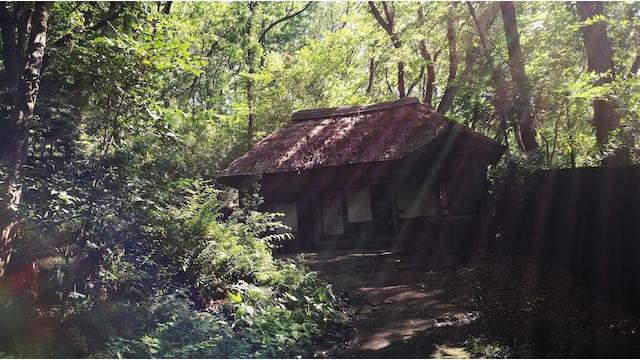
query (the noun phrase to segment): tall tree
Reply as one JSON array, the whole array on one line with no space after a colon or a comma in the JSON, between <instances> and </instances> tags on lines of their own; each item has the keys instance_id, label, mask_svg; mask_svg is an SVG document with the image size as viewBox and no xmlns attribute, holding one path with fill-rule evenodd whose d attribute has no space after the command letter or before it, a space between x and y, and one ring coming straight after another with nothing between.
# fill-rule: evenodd
<instances>
[{"instance_id":1,"label":"tall tree","mask_svg":"<svg viewBox=\"0 0 640 360\"><path fill-rule=\"evenodd\" d=\"M447 24L447 35L449 51L449 73L447 87L444 92L437 109L438 112L444 114L452 107L455 96L461 85L465 84L469 80L473 73L474 68L481 54L489 54L480 47L473 48L471 44L467 45L465 64L460 74L456 77L452 75L452 71L457 75L457 50L453 49L456 42L455 29L455 24L448 19ZM497 7L490 6L487 10L482 19L478 20L482 23L481 29L488 30L492 27L497 15ZM451 4L451 12L453 13L454 4ZM456 64L455 68L452 64Z\"/></svg>"},{"instance_id":2,"label":"tall tree","mask_svg":"<svg viewBox=\"0 0 640 360\"><path fill-rule=\"evenodd\" d=\"M2 166L3 176L0 196L0 278L3 276L11 255L11 247L16 236L18 223L17 212L21 199L22 189L20 175L20 169L26 157L29 129L33 120L35 107L40 84L40 80L46 42L49 2L37 2L33 5L15 4L14 13L14 19L22 19L17 22L7 21L11 16L6 3L2 2L0 6L0 18L3 43L3 64L5 64L5 79L16 78L15 87L11 88L12 105L4 122L4 133L0 140L0 159ZM29 21L24 20L25 14L31 14ZM26 43L26 56L22 54ZM28 26L30 20L30 33L27 32ZM20 63L15 60L25 59ZM17 74L10 73L13 69Z\"/></svg>"},{"instance_id":3,"label":"tall tree","mask_svg":"<svg viewBox=\"0 0 640 360\"><path fill-rule=\"evenodd\" d=\"M523 55L521 47L515 4L513 1L500 1L500 5L503 21L508 53L508 61L512 84L512 113L515 119L516 129L516 136L520 137L518 141L524 151L529 152L539 149L536 139L536 132L532 110L531 95L527 77L525 73Z\"/></svg>"},{"instance_id":4,"label":"tall tree","mask_svg":"<svg viewBox=\"0 0 640 360\"><path fill-rule=\"evenodd\" d=\"M593 86L601 86L612 82L614 78L613 48L607 33L606 23L601 19L604 15L604 2L577 2L576 6L580 20L584 23L581 29L586 55L588 72L595 72L598 76ZM616 110L616 103L608 99L598 98L593 100L593 123L596 133L596 139L601 149L609 143L611 132L620 127L620 116ZM628 155L624 154L624 149L618 149L615 155L604 160L605 163L628 163Z\"/></svg>"},{"instance_id":5,"label":"tall tree","mask_svg":"<svg viewBox=\"0 0 640 360\"><path fill-rule=\"evenodd\" d=\"M258 8L259 2L252 1L248 3L249 14L246 21L245 34L245 64L247 68L247 75L245 80L247 103L249 112L247 122L247 142L248 146L252 146L255 129L255 112L256 86L254 76L265 66L265 50L267 47L267 41L270 34L274 29L282 24L286 25L290 21L310 8L313 2L307 2L302 8L296 8L295 3L286 7L286 12L281 16L272 21L268 22L263 19L258 19L259 15ZM263 6L266 4L259 4Z\"/></svg>"},{"instance_id":6,"label":"tall tree","mask_svg":"<svg viewBox=\"0 0 640 360\"><path fill-rule=\"evenodd\" d=\"M384 13L384 17L373 1L369 1L368 3L371 12L378 23L388 34L394 48L399 49L403 46L395 27L395 11L393 6L394 5L382 0L382 5ZM405 66L404 61L401 60L397 62L397 84L398 96L402 98L406 97L405 80Z\"/></svg>"},{"instance_id":7,"label":"tall tree","mask_svg":"<svg viewBox=\"0 0 640 360\"><path fill-rule=\"evenodd\" d=\"M255 86L253 77L256 72L257 50L258 45L254 40L254 34L255 20L258 3L259 2L251 1L248 4L249 15L246 21L246 43L245 60L247 67L248 75L245 80L248 109L247 124L247 146L250 147L253 142L254 128L255 124L254 101L255 96L254 89Z\"/></svg>"},{"instance_id":8,"label":"tall tree","mask_svg":"<svg viewBox=\"0 0 640 360\"><path fill-rule=\"evenodd\" d=\"M419 41L419 49L422 60L426 62L421 72L424 76L422 94L423 103L433 107L433 98L435 90L434 84L436 79L436 69L435 65L439 52L439 50L433 54L430 52L425 38L421 38ZM418 24L423 24L426 19L424 13L422 3L418 7L417 12ZM426 66L426 74L424 74L424 69Z\"/></svg>"},{"instance_id":9,"label":"tall tree","mask_svg":"<svg viewBox=\"0 0 640 360\"><path fill-rule=\"evenodd\" d=\"M494 87L494 92L492 98L492 102L496 116L500 121L500 125L498 130L497 139L502 138L508 150L509 146L507 133L508 129L509 106L507 84L505 77L501 72L499 67L495 67L492 52L493 48L489 42L484 25L479 18L472 3L468 0L466 3L475 25L476 31L480 40L481 50L485 57L488 68L491 81ZM492 15L494 19L497 14L498 6L492 6L496 15ZM522 149L522 142L519 141L520 146ZM521 140L521 137L516 136L517 139Z\"/></svg>"},{"instance_id":10,"label":"tall tree","mask_svg":"<svg viewBox=\"0 0 640 360\"><path fill-rule=\"evenodd\" d=\"M452 105L453 103L455 93L457 89L456 81L458 65L457 42L456 30L454 24L454 14L453 10L455 6L455 3L451 3L451 10L447 20L447 27L446 34L449 52L449 66L447 82L447 87L438 106L437 111L440 113L445 114Z\"/></svg>"}]
</instances>

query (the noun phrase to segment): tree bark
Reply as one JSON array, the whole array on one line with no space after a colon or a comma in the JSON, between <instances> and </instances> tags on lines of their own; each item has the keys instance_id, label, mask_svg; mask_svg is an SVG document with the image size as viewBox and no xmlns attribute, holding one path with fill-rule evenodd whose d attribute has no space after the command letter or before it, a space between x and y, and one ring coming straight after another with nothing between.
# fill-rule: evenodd
<instances>
[{"instance_id":1,"label":"tree bark","mask_svg":"<svg viewBox=\"0 0 640 360\"><path fill-rule=\"evenodd\" d=\"M368 83L366 91L366 94L371 94L373 90L374 79L376 63L374 58L370 58L369 65L369 74Z\"/></svg>"},{"instance_id":2,"label":"tree bark","mask_svg":"<svg viewBox=\"0 0 640 360\"><path fill-rule=\"evenodd\" d=\"M640 69L640 54L636 55L636 56L632 65L629 72L629 76L633 76L637 75L637 74Z\"/></svg>"},{"instance_id":3,"label":"tree bark","mask_svg":"<svg viewBox=\"0 0 640 360\"><path fill-rule=\"evenodd\" d=\"M396 33L394 28L395 20L395 13L392 7L391 7L384 1L382 1L383 8L385 15L383 16L373 1L369 1L368 4L372 14L382 28L386 31L389 36L393 46L397 49L401 48L402 44L397 33ZM405 65L403 61L398 61L397 66L397 84L398 96L402 98L406 97L405 80Z\"/></svg>"},{"instance_id":4,"label":"tree bark","mask_svg":"<svg viewBox=\"0 0 640 360\"><path fill-rule=\"evenodd\" d=\"M7 135L0 144L0 158L5 172L0 195L0 278L3 277L10 258L12 245L17 233L18 218L17 211L20 204L22 189L20 175L20 168L26 158L29 129L33 119L35 106L39 89L42 65L46 43L46 37L49 2L36 2L36 9L33 13L31 20L31 31L28 43L28 53L17 86L14 103L8 123Z\"/></svg>"},{"instance_id":5,"label":"tree bark","mask_svg":"<svg viewBox=\"0 0 640 360\"><path fill-rule=\"evenodd\" d=\"M420 40L420 47L421 55L424 60L428 62L426 66L426 71L425 86L423 96L423 102L433 108L434 83L436 78L435 67L435 62L427 48L425 40Z\"/></svg>"},{"instance_id":6,"label":"tree bark","mask_svg":"<svg viewBox=\"0 0 640 360\"><path fill-rule=\"evenodd\" d=\"M466 3L475 25L479 36L482 47L485 52L489 52L488 45L488 44L483 26L478 17L476 13L472 3L470 1L466 1Z\"/></svg>"},{"instance_id":7,"label":"tree bark","mask_svg":"<svg viewBox=\"0 0 640 360\"><path fill-rule=\"evenodd\" d=\"M500 6L503 20L509 60L508 62L511 76L513 92L512 103L512 112L515 118L515 123L519 125L519 134L521 138L522 145L524 152L531 152L539 149L536 138L536 131L532 112L531 97L528 81L525 73L523 56L519 36L515 3L512 1L500 1Z\"/></svg>"},{"instance_id":8,"label":"tree bark","mask_svg":"<svg viewBox=\"0 0 640 360\"><path fill-rule=\"evenodd\" d=\"M464 69L458 78L453 84L449 84L438 106L438 112L446 113L453 103L454 97L460 85L465 83L469 78L476 63L480 55L484 52L479 47L467 52ZM498 6L492 6L486 14L485 22L482 27L483 29L487 30L492 27L497 16Z\"/></svg>"},{"instance_id":9,"label":"tree bark","mask_svg":"<svg viewBox=\"0 0 640 360\"><path fill-rule=\"evenodd\" d=\"M447 81L447 87L439 104L437 110L438 113L445 114L453 104L454 96L457 90L456 81L458 64L457 47L457 41L455 29L453 21L453 14L450 14L449 18L447 21L447 37L449 53L449 69Z\"/></svg>"},{"instance_id":10,"label":"tree bark","mask_svg":"<svg viewBox=\"0 0 640 360\"><path fill-rule=\"evenodd\" d=\"M594 86L601 86L612 82L615 76L614 72L613 53L612 46L607 34L606 24L602 20L581 27L587 62L587 68L589 72L594 72L601 76L594 82ZM619 128L620 124L620 119L615 102L605 99L594 99L592 103L594 112L593 125L595 129L597 142L603 150L610 140L611 132ZM597 16L604 16L604 2L578 2L576 5L579 18L583 22L592 19ZM603 164L614 164L627 163L629 159L624 149L618 149L614 155L603 160Z\"/></svg>"},{"instance_id":11,"label":"tree bark","mask_svg":"<svg viewBox=\"0 0 640 360\"><path fill-rule=\"evenodd\" d=\"M249 12L249 16L246 27L247 47L246 56L245 60L247 65L249 77L245 81L248 110L247 123L247 147L251 147L253 143L255 121L254 106L254 82L252 77L256 72L256 53L255 44L252 43L251 38L253 37L254 25L254 21L256 10L258 3L254 1L248 2Z\"/></svg>"},{"instance_id":12,"label":"tree bark","mask_svg":"<svg viewBox=\"0 0 640 360\"><path fill-rule=\"evenodd\" d=\"M11 92L15 92L24 62L25 44L27 40L27 29L31 20L32 10L30 4L17 2L15 6L14 14L10 14L5 2L0 2L0 31L2 34L3 47L2 52L2 57L4 68L4 72L3 76L4 84Z\"/></svg>"},{"instance_id":13,"label":"tree bark","mask_svg":"<svg viewBox=\"0 0 640 360\"><path fill-rule=\"evenodd\" d=\"M164 6L162 11L165 15L169 15L170 13L171 8L173 1L167 1Z\"/></svg>"},{"instance_id":14,"label":"tree bark","mask_svg":"<svg viewBox=\"0 0 640 360\"><path fill-rule=\"evenodd\" d=\"M434 84L436 79L435 68L435 59L428 50L427 44L425 39L420 39L420 53L423 60L427 62L426 69L426 73L424 89L423 94L423 103L427 104L428 106L433 107ZM418 9L418 16L420 24L424 20L424 16L421 5Z\"/></svg>"}]
</instances>

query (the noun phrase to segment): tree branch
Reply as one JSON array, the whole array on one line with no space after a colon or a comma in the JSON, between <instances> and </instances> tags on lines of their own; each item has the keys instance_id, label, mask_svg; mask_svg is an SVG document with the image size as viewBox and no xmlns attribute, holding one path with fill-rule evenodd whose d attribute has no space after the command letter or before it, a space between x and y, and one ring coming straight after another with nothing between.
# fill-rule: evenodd
<instances>
[{"instance_id":1,"label":"tree branch","mask_svg":"<svg viewBox=\"0 0 640 360\"><path fill-rule=\"evenodd\" d=\"M276 26L281 23L289 20L299 15L308 9L314 2L309 1L301 10L294 12L288 12L286 15L270 24L265 29L261 31L259 38L259 43L264 44L266 37L267 33L273 29Z\"/></svg>"},{"instance_id":2,"label":"tree branch","mask_svg":"<svg viewBox=\"0 0 640 360\"><path fill-rule=\"evenodd\" d=\"M470 1L466 1L467 6L475 24L480 40L482 47L485 52L488 52L488 47L485 33L482 25L479 19L478 18L474 8L471 2Z\"/></svg>"},{"instance_id":3,"label":"tree branch","mask_svg":"<svg viewBox=\"0 0 640 360\"><path fill-rule=\"evenodd\" d=\"M109 10L102 16L100 20L93 25L89 26L87 29L91 31L96 31L106 26L110 22L116 19L119 14L125 9L126 5L125 3L115 1L111 1L110 4ZM66 45L72 40L73 34L68 33L53 42L52 47L55 48L61 47ZM47 62L47 59L45 59L45 66Z\"/></svg>"},{"instance_id":4,"label":"tree branch","mask_svg":"<svg viewBox=\"0 0 640 360\"><path fill-rule=\"evenodd\" d=\"M449 72L447 80L447 87L436 111L444 115L452 105L454 96L458 86L455 85L458 65L457 46L457 41L453 18L453 12L451 12L447 22L447 37L449 52Z\"/></svg>"},{"instance_id":5,"label":"tree branch","mask_svg":"<svg viewBox=\"0 0 640 360\"><path fill-rule=\"evenodd\" d=\"M368 4L374 17L375 17L378 22L388 34L393 45L398 50L401 46L401 42L394 30L393 25L394 13L393 9L390 9L386 2L382 2L387 19L385 20L376 6L373 1L369 1ZM405 66L403 61L398 61L397 66L397 85L399 97L402 98L406 97L404 76L405 72Z\"/></svg>"},{"instance_id":6,"label":"tree branch","mask_svg":"<svg viewBox=\"0 0 640 360\"><path fill-rule=\"evenodd\" d=\"M409 86L407 92L407 96L409 96L412 92L414 88L420 81L424 76L426 66L422 64L419 74L415 79Z\"/></svg>"},{"instance_id":7,"label":"tree branch","mask_svg":"<svg viewBox=\"0 0 640 360\"><path fill-rule=\"evenodd\" d=\"M369 1L368 4L370 8L371 12L377 21L390 36L394 35L393 34L393 30L391 26L382 16L380 12L375 5L374 1Z\"/></svg>"},{"instance_id":8,"label":"tree branch","mask_svg":"<svg viewBox=\"0 0 640 360\"><path fill-rule=\"evenodd\" d=\"M170 11L173 1L167 1L164 6L162 11L165 15L169 15L170 13Z\"/></svg>"},{"instance_id":9,"label":"tree branch","mask_svg":"<svg viewBox=\"0 0 640 360\"><path fill-rule=\"evenodd\" d=\"M389 69L385 68L385 81L389 92L393 94L394 92L392 87L390 83L389 84L388 74L388 70Z\"/></svg>"},{"instance_id":10,"label":"tree branch","mask_svg":"<svg viewBox=\"0 0 640 360\"><path fill-rule=\"evenodd\" d=\"M386 1L382 1L383 9L387 18L387 22L389 25L392 30L394 27L394 23L395 13L392 8L390 9Z\"/></svg>"},{"instance_id":11,"label":"tree branch","mask_svg":"<svg viewBox=\"0 0 640 360\"><path fill-rule=\"evenodd\" d=\"M116 19L119 14L125 9L126 3L114 1L110 3L110 8L102 17L98 22L93 25L89 27L89 30L94 31L98 30L105 26L110 22Z\"/></svg>"},{"instance_id":12,"label":"tree branch","mask_svg":"<svg viewBox=\"0 0 640 360\"><path fill-rule=\"evenodd\" d=\"M426 66L427 74L425 81L423 92L423 102L431 107L432 107L432 102L434 90L435 74L435 68L434 64L436 55L432 58L432 57L428 50L425 39L421 39L419 43L420 49L421 58L427 62ZM421 23L424 21L424 16L421 5L419 6L417 11L418 15L418 22ZM421 70L421 76L424 72L424 64Z\"/></svg>"},{"instance_id":13,"label":"tree branch","mask_svg":"<svg viewBox=\"0 0 640 360\"><path fill-rule=\"evenodd\" d=\"M459 86L467 81L476 62L482 52L481 48L477 47L471 51L467 57L465 63L465 68L461 74L451 87L448 86L444 93L440 103L438 106L438 113L442 109L445 113L453 103L453 98ZM489 10L487 22L486 26L483 26L483 29L490 29L492 26L497 16L499 8L496 6L492 6Z\"/></svg>"},{"instance_id":14,"label":"tree branch","mask_svg":"<svg viewBox=\"0 0 640 360\"><path fill-rule=\"evenodd\" d=\"M637 54L635 58L633 63L630 69L629 74L630 76L634 76L638 74L638 72L640 69L640 54Z\"/></svg>"},{"instance_id":15,"label":"tree branch","mask_svg":"<svg viewBox=\"0 0 640 360\"><path fill-rule=\"evenodd\" d=\"M373 85L375 72L376 62L375 64L375 60L373 57L370 59L369 66L369 74L368 85L366 91L367 94L371 94L373 89Z\"/></svg>"}]
</instances>

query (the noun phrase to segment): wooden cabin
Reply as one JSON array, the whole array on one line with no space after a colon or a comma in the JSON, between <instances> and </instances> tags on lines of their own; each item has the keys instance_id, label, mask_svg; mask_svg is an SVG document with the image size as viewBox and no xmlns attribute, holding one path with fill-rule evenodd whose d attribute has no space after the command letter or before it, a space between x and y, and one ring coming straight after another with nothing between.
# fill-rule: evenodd
<instances>
[{"instance_id":1,"label":"wooden cabin","mask_svg":"<svg viewBox=\"0 0 640 360\"><path fill-rule=\"evenodd\" d=\"M410 242L450 248L463 247L482 230L482 211L487 195L486 167L498 161L504 150L502 146L490 139L442 116L413 97L400 100L361 106L304 110L293 113L289 122L259 142L250 150L227 167L218 179L223 183L241 190L251 186L252 179L259 179L265 210L284 212L283 222L292 228L296 240L286 247L292 251L312 251L317 249L397 247Z\"/></svg>"}]
</instances>

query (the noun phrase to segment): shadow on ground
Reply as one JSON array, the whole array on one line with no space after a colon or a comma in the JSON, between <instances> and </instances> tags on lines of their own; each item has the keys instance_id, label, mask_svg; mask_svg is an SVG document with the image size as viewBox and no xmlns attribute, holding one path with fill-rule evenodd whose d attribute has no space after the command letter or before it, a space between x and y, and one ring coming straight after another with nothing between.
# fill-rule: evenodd
<instances>
[{"instance_id":1,"label":"shadow on ground","mask_svg":"<svg viewBox=\"0 0 640 360\"><path fill-rule=\"evenodd\" d=\"M638 322L599 303L570 284L562 273L549 269L543 269L523 259L491 255L461 256L428 256L418 251L369 250L360 252L336 251L313 254L308 260L311 267L317 271L339 291L344 291L362 303L353 319L354 336L349 346L334 357L361 358L389 358L546 357L591 357L595 356L616 357L640 355L640 339L636 331Z\"/></svg>"}]
</instances>

